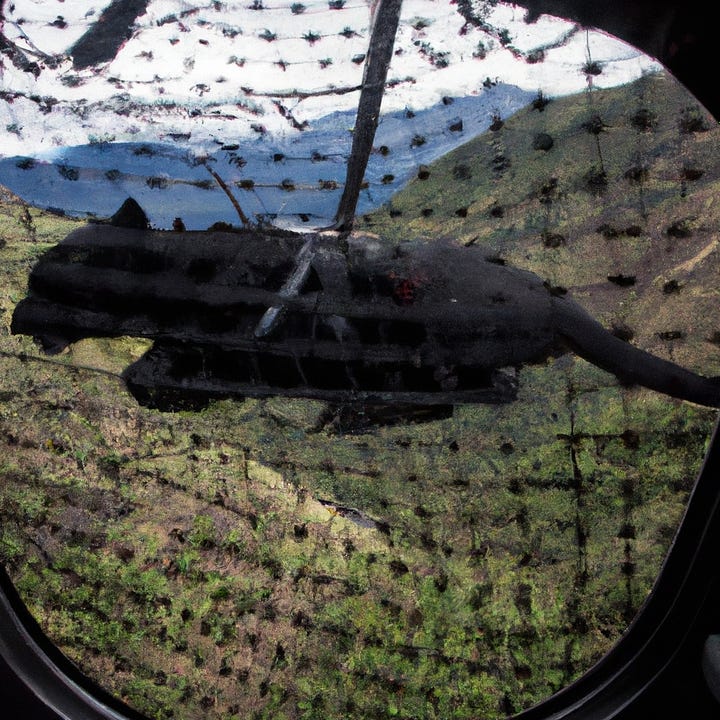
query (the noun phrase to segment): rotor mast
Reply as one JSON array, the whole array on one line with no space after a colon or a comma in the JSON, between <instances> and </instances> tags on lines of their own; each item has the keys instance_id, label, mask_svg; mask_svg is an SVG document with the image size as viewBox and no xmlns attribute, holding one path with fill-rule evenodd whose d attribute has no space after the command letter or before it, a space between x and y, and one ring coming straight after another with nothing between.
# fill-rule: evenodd
<instances>
[{"instance_id":1,"label":"rotor mast","mask_svg":"<svg viewBox=\"0 0 720 720\"><path fill-rule=\"evenodd\" d=\"M402 0L377 0L372 4L371 36L365 66L353 137L351 153L348 162L346 179L342 196L339 203L332 229L342 232L349 232L352 228L357 204L379 119L380 108L385 89L385 84L399 22Z\"/></svg>"}]
</instances>

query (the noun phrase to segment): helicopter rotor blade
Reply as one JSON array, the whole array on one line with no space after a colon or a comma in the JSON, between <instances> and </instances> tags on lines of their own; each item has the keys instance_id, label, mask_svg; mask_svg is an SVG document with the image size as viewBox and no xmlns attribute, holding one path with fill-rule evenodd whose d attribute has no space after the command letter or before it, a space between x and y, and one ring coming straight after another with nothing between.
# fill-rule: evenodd
<instances>
[{"instance_id":1,"label":"helicopter rotor blade","mask_svg":"<svg viewBox=\"0 0 720 720\"><path fill-rule=\"evenodd\" d=\"M372 16L372 27L355 124L351 153L348 163L346 179L343 194L340 200L332 229L343 232L349 231L352 227L358 199L379 119L380 108L385 89L385 84L399 22L402 0L376 0L371 10Z\"/></svg>"}]
</instances>

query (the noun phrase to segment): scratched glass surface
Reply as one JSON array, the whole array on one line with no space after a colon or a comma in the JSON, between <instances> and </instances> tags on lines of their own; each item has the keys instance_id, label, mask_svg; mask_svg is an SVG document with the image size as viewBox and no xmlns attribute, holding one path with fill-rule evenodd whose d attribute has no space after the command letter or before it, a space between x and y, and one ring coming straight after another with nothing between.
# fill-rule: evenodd
<instances>
[{"instance_id":1,"label":"scratched glass surface","mask_svg":"<svg viewBox=\"0 0 720 720\"><path fill-rule=\"evenodd\" d=\"M699 469L720 402L720 326L717 321L719 132L711 116L651 58L605 33L499 2L421 0L184 2L180 0L97 2L4 1L0 18L0 558L43 630L88 675L148 717L499 718L517 712L567 685L613 646L649 593Z\"/></svg>"}]
</instances>

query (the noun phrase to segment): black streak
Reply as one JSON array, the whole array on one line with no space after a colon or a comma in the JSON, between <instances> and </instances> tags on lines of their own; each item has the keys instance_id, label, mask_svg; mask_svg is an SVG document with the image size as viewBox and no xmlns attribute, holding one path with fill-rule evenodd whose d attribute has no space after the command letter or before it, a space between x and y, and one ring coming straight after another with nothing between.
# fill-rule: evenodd
<instances>
[{"instance_id":1,"label":"black streak","mask_svg":"<svg viewBox=\"0 0 720 720\"><path fill-rule=\"evenodd\" d=\"M143 14L150 0L115 0L100 16L97 20L75 44L69 51L73 58L73 68L78 69L83 69L99 63L107 62L114 59L122 45L131 37L133 26L137 17Z\"/></svg>"},{"instance_id":2,"label":"black streak","mask_svg":"<svg viewBox=\"0 0 720 720\"><path fill-rule=\"evenodd\" d=\"M348 164L345 188L336 214L335 227L340 230L348 230L352 227L356 206L379 118L380 107L385 89L385 84L400 15L401 0L381 0L376 7L371 38L356 121L351 154Z\"/></svg>"}]
</instances>

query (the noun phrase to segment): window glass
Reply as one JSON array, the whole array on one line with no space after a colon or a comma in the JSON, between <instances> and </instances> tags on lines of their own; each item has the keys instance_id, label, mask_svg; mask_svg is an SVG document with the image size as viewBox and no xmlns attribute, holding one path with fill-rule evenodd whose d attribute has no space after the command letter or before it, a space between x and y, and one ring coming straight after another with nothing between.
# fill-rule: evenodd
<instances>
[{"instance_id":1,"label":"window glass","mask_svg":"<svg viewBox=\"0 0 720 720\"><path fill-rule=\"evenodd\" d=\"M206 2L64 3L4 2L0 44L0 558L43 631L88 675L148 717L501 718L541 701L591 667L622 635L652 588L702 461L720 401L720 327L717 322L718 132L711 116L657 62L607 34L499 2L403 1L377 129L359 192L353 233L332 230L355 140L368 126L356 118L375 13L390 5L350 0Z\"/></svg>"}]
</instances>

